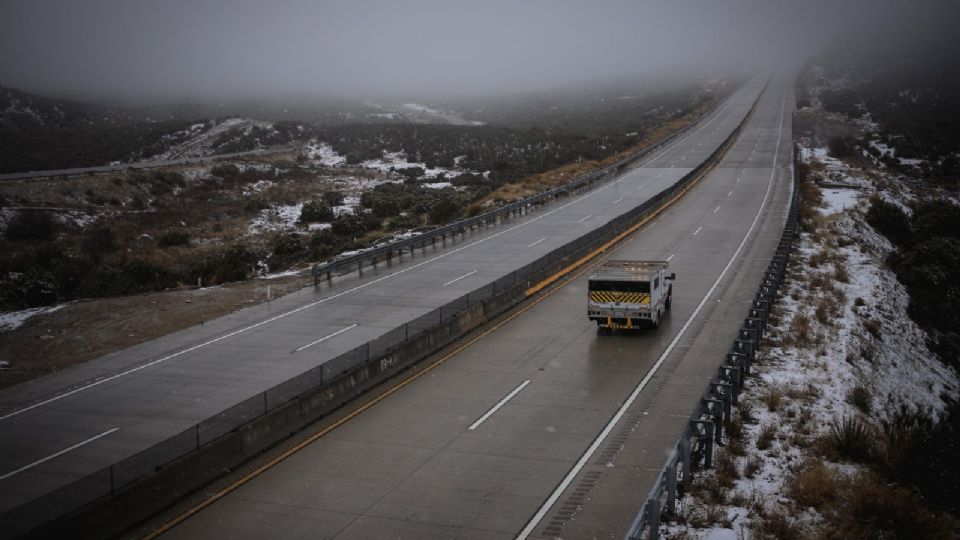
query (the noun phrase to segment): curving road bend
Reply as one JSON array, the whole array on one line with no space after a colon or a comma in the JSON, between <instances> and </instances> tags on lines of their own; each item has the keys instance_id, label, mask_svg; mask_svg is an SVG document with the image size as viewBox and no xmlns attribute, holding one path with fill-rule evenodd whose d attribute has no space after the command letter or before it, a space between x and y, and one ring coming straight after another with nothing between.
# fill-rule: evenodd
<instances>
[{"instance_id":1,"label":"curving road bend","mask_svg":"<svg viewBox=\"0 0 960 540\"><path fill-rule=\"evenodd\" d=\"M669 259L677 276L672 313L658 331L632 335L600 336L585 315L586 279L583 273L429 372L168 531L164 538L258 538L283 532L284 536L310 538L401 538L622 537L653 483L689 414L734 337L779 238L789 202L792 174L790 114L794 101L787 78L774 78L742 133L720 164L674 207L616 248L615 258ZM644 189L641 184L692 159L679 153L639 173L597 195L612 206ZM574 221L597 210L570 211Z\"/></svg>"}]
</instances>

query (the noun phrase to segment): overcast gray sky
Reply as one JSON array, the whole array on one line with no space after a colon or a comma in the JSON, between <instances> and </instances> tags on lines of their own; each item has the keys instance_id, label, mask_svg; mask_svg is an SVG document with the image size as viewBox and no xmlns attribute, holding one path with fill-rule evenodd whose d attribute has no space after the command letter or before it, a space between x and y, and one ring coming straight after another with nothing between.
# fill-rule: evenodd
<instances>
[{"instance_id":1,"label":"overcast gray sky","mask_svg":"<svg viewBox=\"0 0 960 540\"><path fill-rule=\"evenodd\" d=\"M375 0L275 1L231 0L0 0L0 84L53 95L156 97L171 96L239 97L291 93L498 93L547 87L573 80L671 66L711 65L736 67L781 64L805 57L814 45L833 35L869 2L758 0L593 1L543 0L405 1Z\"/></svg>"}]
</instances>

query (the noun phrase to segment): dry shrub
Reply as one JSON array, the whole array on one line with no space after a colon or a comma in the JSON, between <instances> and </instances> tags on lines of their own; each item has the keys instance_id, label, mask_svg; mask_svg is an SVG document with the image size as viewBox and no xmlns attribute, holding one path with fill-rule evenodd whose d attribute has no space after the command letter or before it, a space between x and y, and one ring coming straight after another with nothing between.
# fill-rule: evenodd
<instances>
[{"instance_id":1,"label":"dry shrub","mask_svg":"<svg viewBox=\"0 0 960 540\"><path fill-rule=\"evenodd\" d=\"M874 454L877 444L877 435L872 426L858 416L848 416L831 423L830 434L830 439L833 444L837 454L842 458L861 463L868 462Z\"/></svg>"},{"instance_id":2,"label":"dry shrub","mask_svg":"<svg viewBox=\"0 0 960 540\"><path fill-rule=\"evenodd\" d=\"M787 484L788 495L803 507L812 507L819 510L835 500L838 494L838 487L836 483L837 474L819 460L808 460L798 472L788 479Z\"/></svg>"},{"instance_id":3,"label":"dry shrub","mask_svg":"<svg viewBox=\"0 0 960 540\"><path fill-rule=\"evenodd\" d=\"M956 522L945 515L936 515L928 510L919 495L906 488L887 484L873 473L864 472L847 481L838 500L839 506L829 512L825 529L827 538L955 538L957 533Z\"/></svg>"},{"instance_id":4,"label":"dry shrub","mask_svg":"<svg viewBox=\"0 0 960 540\"><path fill-rule=\"evenodd\" d=\"M809 318L804 313L798 313L791 322L790 329L790 335L799 347L805 347L811 344L813 337L813 332Z\"/></svg>"},{"instance_id":5,"label":"dry shrub","mask_svg":"<svg viewBox=\"0 0 960 540\"><path fill-rule=\"evenodd\" d=\"M812 268L818 268L823 264L829 259L830 255L829 251L825 247L819 251L811 256L807 264Z\"/></svg>"},{"instance_id":6,"label":"dry shrub","mask_svg":"<svg viewBox=\"0 0 960 540\"><path fill-rule=\"evenodd\" d=\"M735 415L727 421L725 428L727 437L729 441L738 441L742 439L744 422L742 415Z\"/></svg>"},{"instance_id":7,"label":"dry shrub","mask_svg":"<svg viewBox=\"0 0 960 540\"><path fill-rule=\"evenodd\" d=\"M717 456L714 464L717 483L721 486L727 488L732 488L736 480L740 478L740 473L736 463L736 459L728 452L720 452Z\"/></svg>"},{"instance_id":8,"label":"dry shrub","mask_svg":"<svg viewBox=\"0 0 960 540\"><path fill-rule=\"evenodd\" d=\"M870 414L872 397L869 389L862 385L858 385L849 392L847 397L847 401L856 407L865 414Z\"/></svg>"},{"instance_id":9,"label":"dry shrub","mask_svg":"<svg viewBox=\"0 0 960 540\"><path fill-rule=\"evenodd\" d=\"M815 317L819 324L828 325L833 321L831 316L833 304L829 296L825 296L820 298L815 311Z\"/></svg>"},{"instance_id":10,"label":"dry shrub","mask_svg":"<svg viewBox=\"0 0 960 540\"><path fill-rule=\"evenodd\" d=\"M743 476L749 479L754 478L757 472L761 469L762 465L760 458L756 454L752 454L752 455L748 457L744 465Z\"/></svg>"},{"instance_id":11,"label":"dry shrub","mask_svg":"<svg viewBox=\"0 0 960 540\"><path fill-rule=\"evenodd\" d=\"M862 358L866 361L870 363L874 362L876 358L877 350L873 344L869 342L864 342L860 348L860 354Z\"/></svg>"},{"instance_id":12,"label":"dry shrub","mask_svg":"<svg viewBox=\"0 0 960 540\"><path fill-rule=\"evenodd\" d=\"M863 320L863 325L864 329L874 337L879 339L880 337L881 324L877 321L871 319Z\"/></svg>"},{"instance_id":13,"label":"dry shrub","mask_svg":"<svg viewBox=\"0 0 960 540\"><path fill-rule=\"evenodd\" d=\"M751 522L751 537L762 539L797 540L805 538L803 532L793 519L788 516L784 511L779 509L774 511L768 511L762 519Z\"/></svg>"},{"instance_id":14,"label":"dry shrub","mask_svg":"<svg viewBox=\"0 0 960 540\"><path fill-rule=\"evenodd\" d=\"M781 404L783 396L783 389L778 385L772 385L767 387L760 400L766 405L768 412L776 412L779 408Z\"/></svg>"},{"instance_id":15,"label":"dry shrub","mask_svg":"<svg viewBox=\"0 0 960 540\"><path fill-rule=\"evenodd\" d=\"M774 439L776 438L777 430L776 426L771 423L762 426L756 441L756 447L760 450L765 450L770 448Z\"/></svg>"},{"instance_id":16,"label":"dry shrub","mask_svg":"<svg viewBox=\"0 0 960 540\"><path fill-rule=\"evenodd\" d=\"M858 307L862 307L866 304L864 299L861 297L856 297L854 301L854 305Z\"/></svg>"},{"instance_id":17,"label":"dry shrub","mask_svg":"<svg viewBox=\"0 0 960 540\"><path fill-rule=\"evenodd\" d=\"M848 272L845 266L841 263L836 263L835 266L834 279L839 282L844 283L849 283L850 277Z\"/></svg>"},{"instance_id":18,"label":"dry shrub","mask_svg":"<svg viewBox=\"0 0 960 540\"><path fill-rule=\"evenodd\" d=\"M737 407L738 417L742 420L744 424L752 424L756 422L755 411L755 403L752 401L740 401Z\"/></svg>"}]
</instances>

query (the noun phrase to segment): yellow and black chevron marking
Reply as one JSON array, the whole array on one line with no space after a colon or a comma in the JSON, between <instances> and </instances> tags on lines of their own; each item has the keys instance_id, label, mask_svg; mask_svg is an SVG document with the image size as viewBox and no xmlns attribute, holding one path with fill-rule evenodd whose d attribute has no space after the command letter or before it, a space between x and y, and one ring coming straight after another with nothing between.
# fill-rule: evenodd
<instances>
[{"instance_id":1,"label":"yellow and black chevron marking","mask_svg":"<svg viewBox=\"0 0 960 540\"><path fill-rule=\"evenodd\" d=\"M590 301L604 303L627 303L650 304L650 295L646 293L623 292L615 291L589 291L589 297Z\"/></svg>"}]
</instances>

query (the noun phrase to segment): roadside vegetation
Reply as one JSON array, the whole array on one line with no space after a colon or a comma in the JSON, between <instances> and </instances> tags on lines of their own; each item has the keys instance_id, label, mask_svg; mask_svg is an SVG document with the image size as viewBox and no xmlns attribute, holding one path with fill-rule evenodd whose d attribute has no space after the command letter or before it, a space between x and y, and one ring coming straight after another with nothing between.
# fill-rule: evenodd
<instances>
[{"instance_id":1,"label":"roadside vegetation","mask_svg":"<svg viewBox=\"0 0 960 540\"><path fill-rule=\"evenodd\" d=\"M693 87L617 105L617 111L631 113L614 125L596 124L608 114L602 100L592 108L581 108L561 126L544 117L550 128L357 123L313 126L293 121L278 121L267 128L255 123L242 130L226 130L209 143L217 151L244 151L267 145L299 144L298 149L275 156L226 161L214 164L0 183L0 247L6 255L0 262L0 310L17 310L87 298L99 298L226 283L283 271L330 258L472 215L556 185L643 148L696 119L724 95L718 90ZM335 161L315 157L310 150L323 143ZM61 103L31 102L32 109L51 111ZM385 160L388 155L403 161L402 167Z\"/></svg>"}]
</instances>

